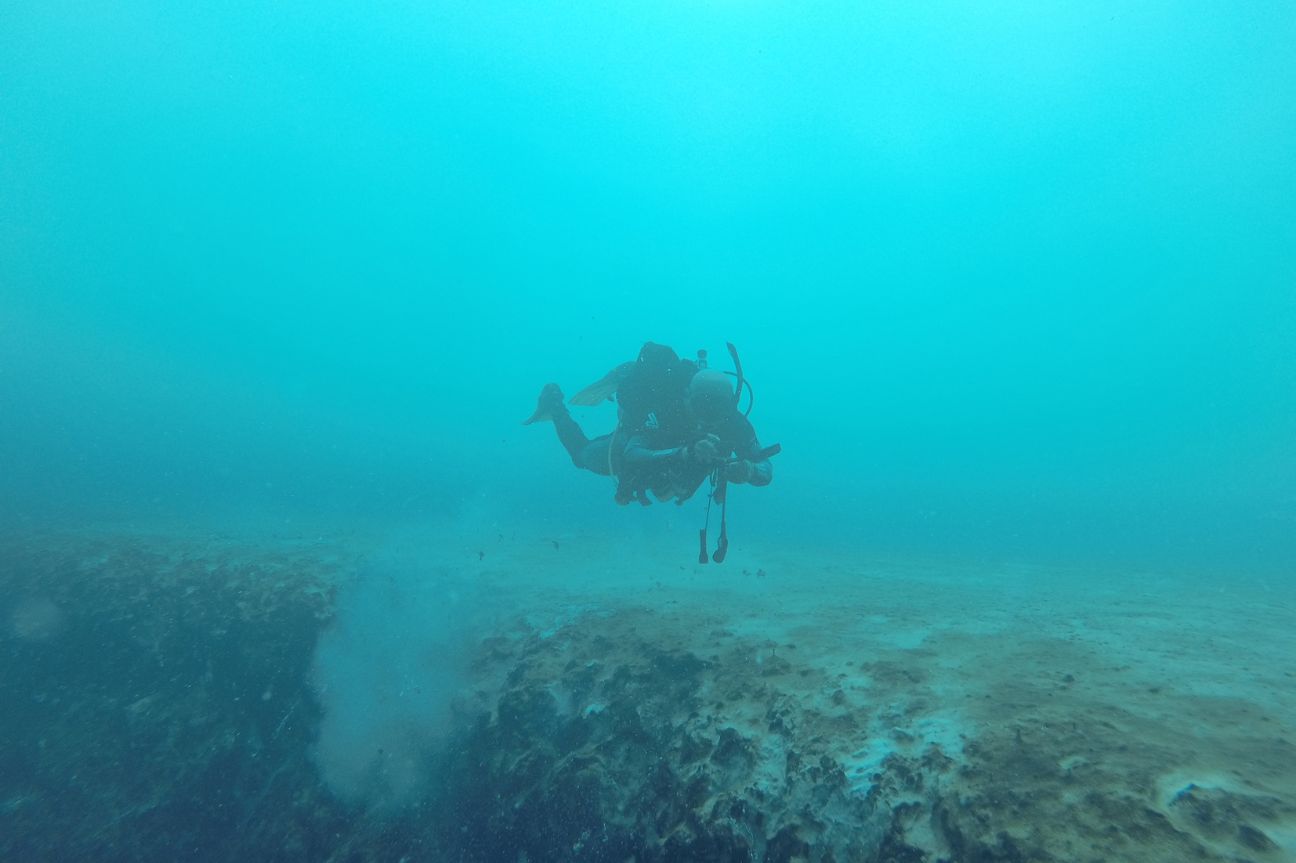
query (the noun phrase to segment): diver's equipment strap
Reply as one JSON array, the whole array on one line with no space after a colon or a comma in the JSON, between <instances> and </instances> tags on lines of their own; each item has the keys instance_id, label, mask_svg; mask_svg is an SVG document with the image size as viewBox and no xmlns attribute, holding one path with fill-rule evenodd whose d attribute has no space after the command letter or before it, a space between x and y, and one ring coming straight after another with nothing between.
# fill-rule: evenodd
<instances>
[{"instance_id":1,"label":"diver's equipment strap","mask_svg":"<svg viewBox=\"0 0 1296 863\"><path fill-rule=\"evenodd\" d=\"M727 554L728 545L727 532L727 494L722 494L721 499L721 519L720 534L716 550L711 559L718 564L723 562ZM725 479L721 479L721 484L719 489L723 492L726 483Z\"/></svg>"},{"instance_id":2,"label":"diver's equipment strap","mask_svg":"<svg viewBox=\"0 0 1296 863\"><path fill-rule=\"evenodd\" d=\"M699 530L699 556L698 560L699 564L704 564L708 563L709 559L707 548L707 532L709 527L709 523L712 503L714 499L714 492L716 476L714 471L711 476L712 488L710 493L708 493L705 519L703 528Z\"/></svg>"},{"instance_id":3,"label":"diver's equipment strap","mask_svg":"<svg viewBox=\"0 0 1296 863\"><path fill-rule=\"evenodd\" d=\"M711 488L707 498L707 505L704 526L699 532L699 564L706 564L710 560L718 564L723 562L727 554L728 547L727 528L727 481L724 476L724 465L715 468L710 475ZM721 510L720 533L715 553L708 557L707 538L712 505L718 498Z\"/></svg>"}]
</instances>

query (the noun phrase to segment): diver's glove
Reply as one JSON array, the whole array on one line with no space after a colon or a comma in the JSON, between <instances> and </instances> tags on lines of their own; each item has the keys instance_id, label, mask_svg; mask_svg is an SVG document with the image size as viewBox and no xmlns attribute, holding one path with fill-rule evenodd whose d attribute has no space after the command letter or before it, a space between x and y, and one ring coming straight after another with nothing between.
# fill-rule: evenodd
<instances>
[{"instance_id":1,"label":"diver's glove","mask_svg":"<svg viewBox=\"0 0 1296 863\"><path fill-rule=\"evenodd\" d=\"M736 459L725 464L724 469L724 476L727 481L735 483L745 483L749 482L753 472L754 467L751 461L744 459Z\"/></svg>"},{"instance_id":2,"label":"diver's glove","mask_svg":"<svg viewBox=\"0 0 1296 863\"><path fill-rule=\"evenodd\" d=\"M704 466L712 467L718 464L723 458L720 449L720 441L716 435L710 434L698 441L686 450L689 458Z\"/></svg>"}]
</instances>

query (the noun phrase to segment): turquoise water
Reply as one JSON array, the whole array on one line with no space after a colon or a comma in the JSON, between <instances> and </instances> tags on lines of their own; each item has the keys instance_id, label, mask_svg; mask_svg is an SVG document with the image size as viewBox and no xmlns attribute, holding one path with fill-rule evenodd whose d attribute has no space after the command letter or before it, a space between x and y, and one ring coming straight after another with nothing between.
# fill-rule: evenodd
<instances>
[{"instance_id":1,"label":"turquoise water","mask_svg":"<svg viewBox=\"0 0 1296 863\"><path fill-rule=\"evenodd\" d=\"M614 508L607 482L572 470L548 429L519 426L547 380L573 392L654 339L686 352L736 343L757 393L753 420L764 441L783 443L773 486L740 497L733 529L769 542L883 551L1289 570L1296 557L1296 159L1296 9L1287 3L821 4L725 3L114 3L16 3L0 12L0 517L30 527L122 520L318 519L408 522L482 517L543 532L636 532L692 555L693 520ZM577 412L591 434L611 430L611 407Z\"/></svg>"},{"instance_id":2,"label":"turquoise water","mask_svg":"<svg viewBox=\"0 0 1296 863\"><path fill-rule=\"evenodd\" d=\"M1296 628L1296 3L407 2L13 2L0 4L0 858L17 860L680 861L1135 861L1296 860ZM695 566L705 504L616 507L610 480L575 469L548 424L522 425L546 382L575 394L651 340L728 369L726 342L736 345L756 397L751 418L763 444L782 444L770 486L729 488L729 561ZM614 406L572 407L591 436L614 429Z\"/></svg>"}]
</instances>

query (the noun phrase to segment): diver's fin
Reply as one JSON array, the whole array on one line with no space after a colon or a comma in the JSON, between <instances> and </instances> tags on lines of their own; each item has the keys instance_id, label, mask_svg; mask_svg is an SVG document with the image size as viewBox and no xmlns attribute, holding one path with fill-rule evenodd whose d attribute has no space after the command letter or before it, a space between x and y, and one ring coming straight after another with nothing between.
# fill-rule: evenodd
<instances>
[{"instance_id":1,"label":"diver's fin","mask_svg":"<svg viewBox=\"0 0 1296 863\"><path fill-rule=\"evenodd\" d=\"M538 398L535 411L530 417L523 421L524 426L538 422L552 421L555 413L563 408L563 395L559 386L555 383L549 383L543 388Z\"/></svg>"},{"instance_id":2,"label":"diver's fin","mask_svg":"<svg viewBox=\"0 0 1296 863\"><path fill-rule=\"evenodd\" d=\"M635 363L622 363L614 368L599 380L576 393L569 401L570 404L582 406L596 406L604 401L612 398L625 374L633 367Z\"/></svg>"}]
</instances>

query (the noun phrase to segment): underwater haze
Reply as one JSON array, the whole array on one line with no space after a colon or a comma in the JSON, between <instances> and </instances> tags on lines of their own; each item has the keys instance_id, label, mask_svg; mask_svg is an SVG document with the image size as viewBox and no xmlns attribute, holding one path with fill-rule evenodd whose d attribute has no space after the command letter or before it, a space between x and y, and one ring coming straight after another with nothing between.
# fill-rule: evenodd
<instances>
[{"instance_id":1,"label":"underwater haze","mask_svg":"<svg viewBox=\"0 0 1296 863\"><path fill-rule=\"evenodd\" d=\"M723 358L725 340L737 344L758 397L753 419L764 440L784 443L777 486L744 509L748 528L797 540L925 550L1289 566L1296 557L1296 167L1295 11L1288 3L592 4L75 4L11 3L0 28L0 293L5 519L28 522L249 513L413 518L489 506L503 517L617 531L629 516L608 506L608 486L571 470L547 433L519 426L542 383L554 379L572 393L651 340ZM615 425L611 407L577 416L598 434Z\"/></svg>"},{"instance_id":2,"label":"underwater haze","mask_svg":"<svg viewBox=\"0 0 1296 863\"><path fill-rule=\"evenodd\" d=\"M0 859L724 863L1296 862L1296 3L1278 2L685 2L12 0L0 5ZM730 482L723 516L706 487L684 505L616 506L614 481L576 468L548 422L526 424L546 383L573 397L652 341L730 372L737 349L760 444L781 446L768 487ZM590 437L617 428L617 405L570 406ZM729 560L705 559L727 530Z\"/></svg>"}]
</instances>

